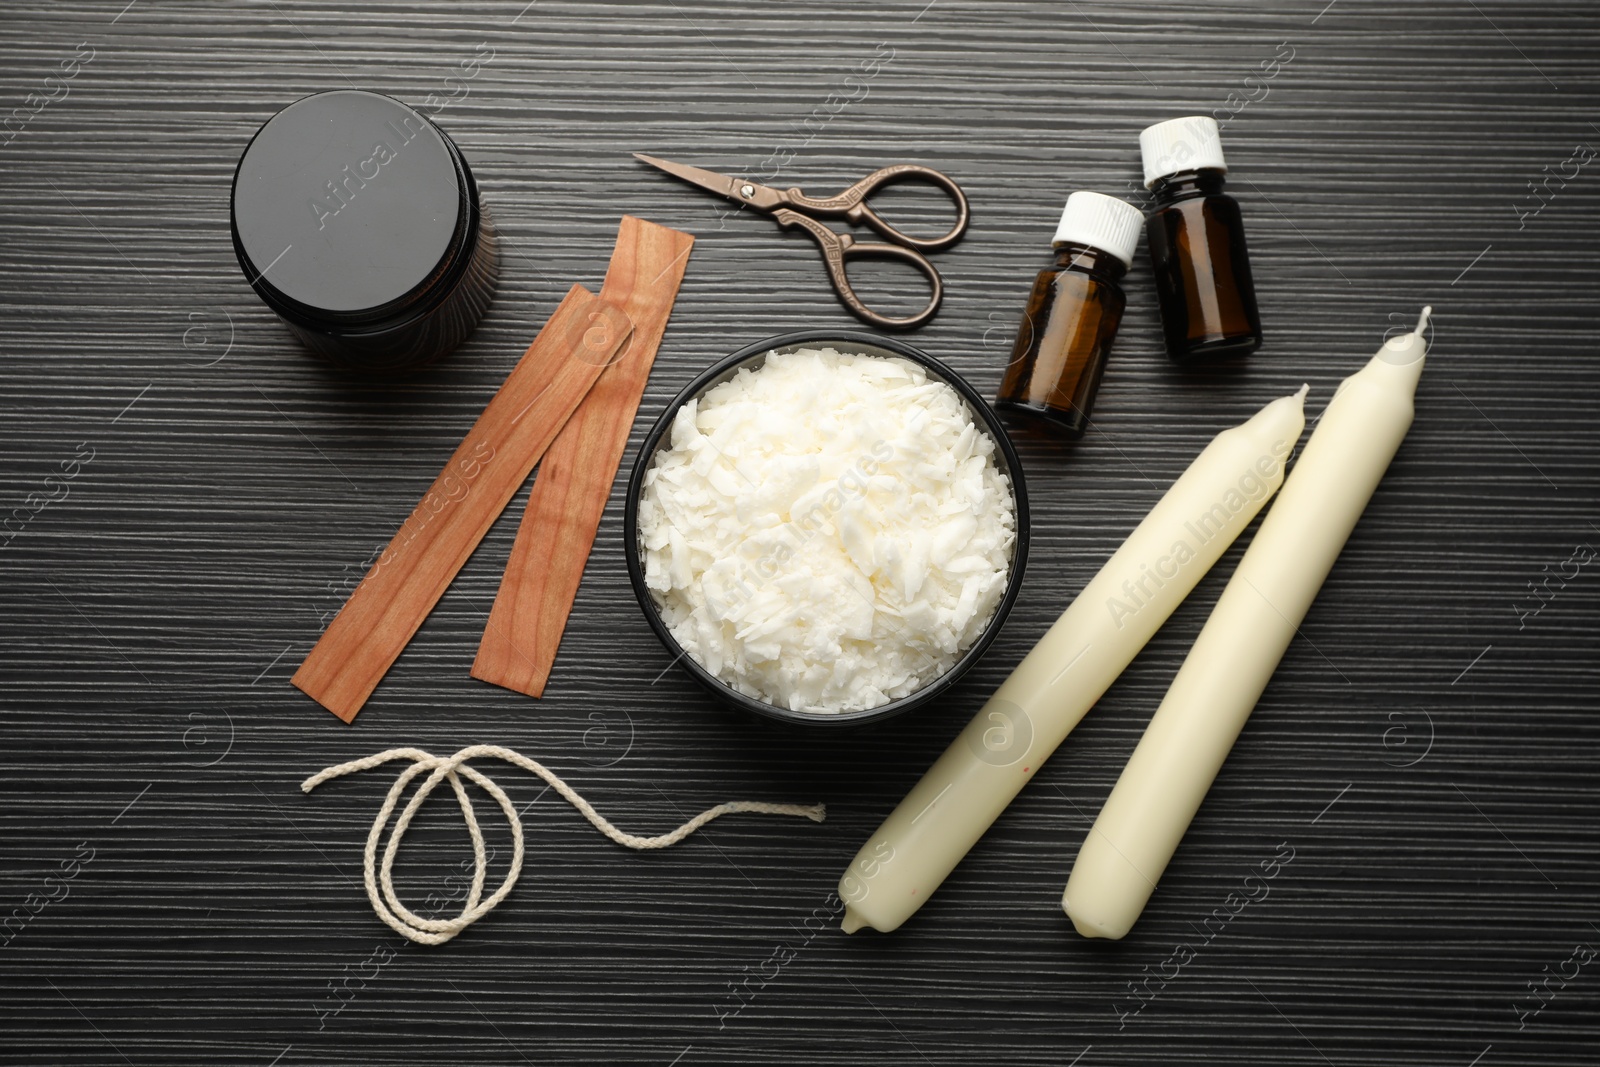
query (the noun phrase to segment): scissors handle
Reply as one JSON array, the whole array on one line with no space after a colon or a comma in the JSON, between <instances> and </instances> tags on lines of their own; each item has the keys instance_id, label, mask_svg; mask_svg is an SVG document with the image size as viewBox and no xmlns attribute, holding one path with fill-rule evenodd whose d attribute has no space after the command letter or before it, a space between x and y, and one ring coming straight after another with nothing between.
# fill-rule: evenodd
<instances>
[{"instance_id":1,"label":"scissors handle","mask_svg":"<svg viewBox=\"0 0 1600 1067\"><path fill-rule=\"evenodd\" d=\"M771 214L781 227L800 226L813 236L823 253L831 282L841 300L852 313L868 324L891 330L911 329L922 325L935 315L942 299L942 280L933 265L916 250L895 244L859 243L850 235L837 233L809 216L786 208L779 208ZM846 265L847 260L862 257L892 258L908 263L924 275L931 284L930 299L923 309L908 317L894 318L878 314L867 307L854 292L848 279Z\"/></svg>"},{"instance_id":2,"label":"scissors handle","mask_svg":"<svg viewBox=\"0 0 1600 1067\"><path fill-rule=\"evenodd\" d=\"M852 224L865 225L893 243L922 251L934 251L948 247L961 238L969 222L969 207L962 189L948 176L934 169L914 164L902 164L883 168L867 176L835 196L823 198L808 197L797 188L786 189L783 200L790 207L829 217L843 217ZM957 220L945 235L932 239L915 238L892 227L866 204L866 198L874 191L887 185L912 180L934 184L946 192L957 207Z\"/></svg>"}]
</instances>

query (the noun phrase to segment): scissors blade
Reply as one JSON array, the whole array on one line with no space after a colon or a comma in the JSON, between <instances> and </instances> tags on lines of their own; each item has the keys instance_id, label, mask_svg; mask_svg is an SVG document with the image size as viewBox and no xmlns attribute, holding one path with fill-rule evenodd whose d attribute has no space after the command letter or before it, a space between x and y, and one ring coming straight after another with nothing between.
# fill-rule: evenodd
<instances>
[{"instance_id":1,"label":"scissors blade","mask_svg":"<svg viewBox=\"0 0 1600 1067\"><path fill-rule=\"evenodd\" d=\"M635 158L683 180L701 187L723 197L769 211L782 203L777 191L753 182L688 165L665 160L640 153L633 153Z\"/></svg>"}]
</instances>

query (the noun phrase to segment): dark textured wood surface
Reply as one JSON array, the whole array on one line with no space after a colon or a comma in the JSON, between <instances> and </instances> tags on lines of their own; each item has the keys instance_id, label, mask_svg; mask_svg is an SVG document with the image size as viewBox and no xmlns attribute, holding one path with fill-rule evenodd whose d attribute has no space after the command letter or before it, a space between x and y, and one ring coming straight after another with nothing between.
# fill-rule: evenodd
<instances>
[{"instance_id":1,"label":"dark textured wood surface","mask_svg":"<svg viewBox=\"0 0 1600 1067\"><path fill-rule=\"evenodd\" d=\"M1597 654L1600 430L1595 428L1600 18L1591 3L1440 2L731 4L194 2L11 0L0 15L0 153L0 505L26 510L1 546L3 713L0 724L0 1062L23 1064L1150 1064L1593 1064L1600 1023ZM1000 641L948 699L876 733L843 738L780 734L713 707L653 640L626 585L614 494L544 702L471 681L467 673L515 528L503 517L352 728L313 705L287 679L369 559L398 526L569 284L598 285L623 211L700 235L633 438L697 369L760 336L818 324L849 327L810 244L632 162L635 149L734 171L827 192L891 161L927 162L958 178L973 202L971 235L938 259L949 297L916 342L991 392L1065 194L1078 187L1123 193L1136 177L1136 132L1149 121L1226 106L1254 96L1225 126L1231 185L1245 209L1269 342L1242 366L1181 374L1164 360L1143 256L1128 275L1130 306L1087 438L1075 446L1017 432L1034 503L1028 586ZM1413 430L1143 917L1123 943L1090 943L1074 935L1057 902L1077 846L1239 555L1237 545L920 915L894 936L838 934L828 896L854 850L1209 436L1305 380L1311 411L1424 301L1436 306L1436 339ZM497 301L475 336L445 364L399 384L353 380L309 360L244 284L228 241L228 186L236 157L258 124L299 95L351 84L413 102L456 92L436 117L469 158L509 246ZM446 752L472 742L503 742L549 763L625 829L655 834L723 798L828 802L827 823L731 816L673 850L635 855L609 843L533 779L489 768L527 811L529 869L502 909L440 950L407 944L374 920L360 887L360 847L388 780L378 773L299 793L308 772L400 743ZM460 898L465 839L441 802L401 862L401 886L424 911ZM1295 858L1229 922L1206 922L1284 842ZM933 230L939 203L897 192L885 204ZM472 81L445 82L483 41L493 55Z\"/></svg>"}]
</instances>

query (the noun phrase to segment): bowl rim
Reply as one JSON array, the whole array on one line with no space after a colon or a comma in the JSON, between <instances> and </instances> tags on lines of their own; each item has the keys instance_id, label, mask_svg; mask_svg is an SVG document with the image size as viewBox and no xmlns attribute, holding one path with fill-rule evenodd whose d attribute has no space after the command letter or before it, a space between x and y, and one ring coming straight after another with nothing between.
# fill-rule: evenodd
<instances>
[{"instance_id":1,"label":"bowl rim","mask_svg":"<svg viewBox=\"0 0 1600 1067\"><path fill-rule=\"evenodd\" d=\"M894 718L925 705L952 687L984 654L1000 632L1020 593L1029 549L1029 519L1027 491L1019 457L995 411L969 383L946 364L900 339L850 330L812 329L781 333L737 350L699 373L668 402L641 445L628 479L624 511L624 552L631 585L648 624L666 649L700 684L725 701L760 718L789 724L835 728L859 726ZM638 512L643 481L667 432L684 404L731 377L737 369L776 350L826 345L841 349L857 345L878 349L917 363L956 390L987 429L1006 465L1015 507L1015 533L1012 563L1004 592L986 627L945 673L914 692L874 708L826 714L787 709L743 694L700 664L671 635L645 582L639 543Z\"/></svg>"}]
</instances>

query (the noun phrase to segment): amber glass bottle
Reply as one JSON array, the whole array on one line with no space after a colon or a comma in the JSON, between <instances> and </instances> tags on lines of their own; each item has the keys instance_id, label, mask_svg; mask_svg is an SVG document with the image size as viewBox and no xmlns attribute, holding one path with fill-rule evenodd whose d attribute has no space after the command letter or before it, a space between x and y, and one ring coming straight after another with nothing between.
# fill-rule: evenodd
<instances>
[{"instance_id":1,"label":"amber glass bottle","mask_svg":"<svg viewBox=\"0 0 1600 1067\"><path fill-rule=\"evenodd\" d=\"M1168 355L1181 363L1195 362L1215 356L1248 354L1261 345L1262 333L1239 204L1223 191L1226 169L1216 123L1207 116L1173 119L1143 130L1141 140L1146 185L1151 191L1155 208L1148 221L1148 244Z\"/></svg>"},{"instance_id":2,"label":"amber glass bottle","mask_svg":"<svg viewBox=\"0 0 1600 1067\"><path fill-rule=\"evenodd\" d=\"M1090 192L1072 193L1054 239L1055 265L1037 274L996 402L1000 410L1030 415L1076 439L1084 433L1105 362L1125 309L1125 296L1119 282L1129 266L1143 220L1139 209L1119 199Z\"/></svg>"}]
</instances>

